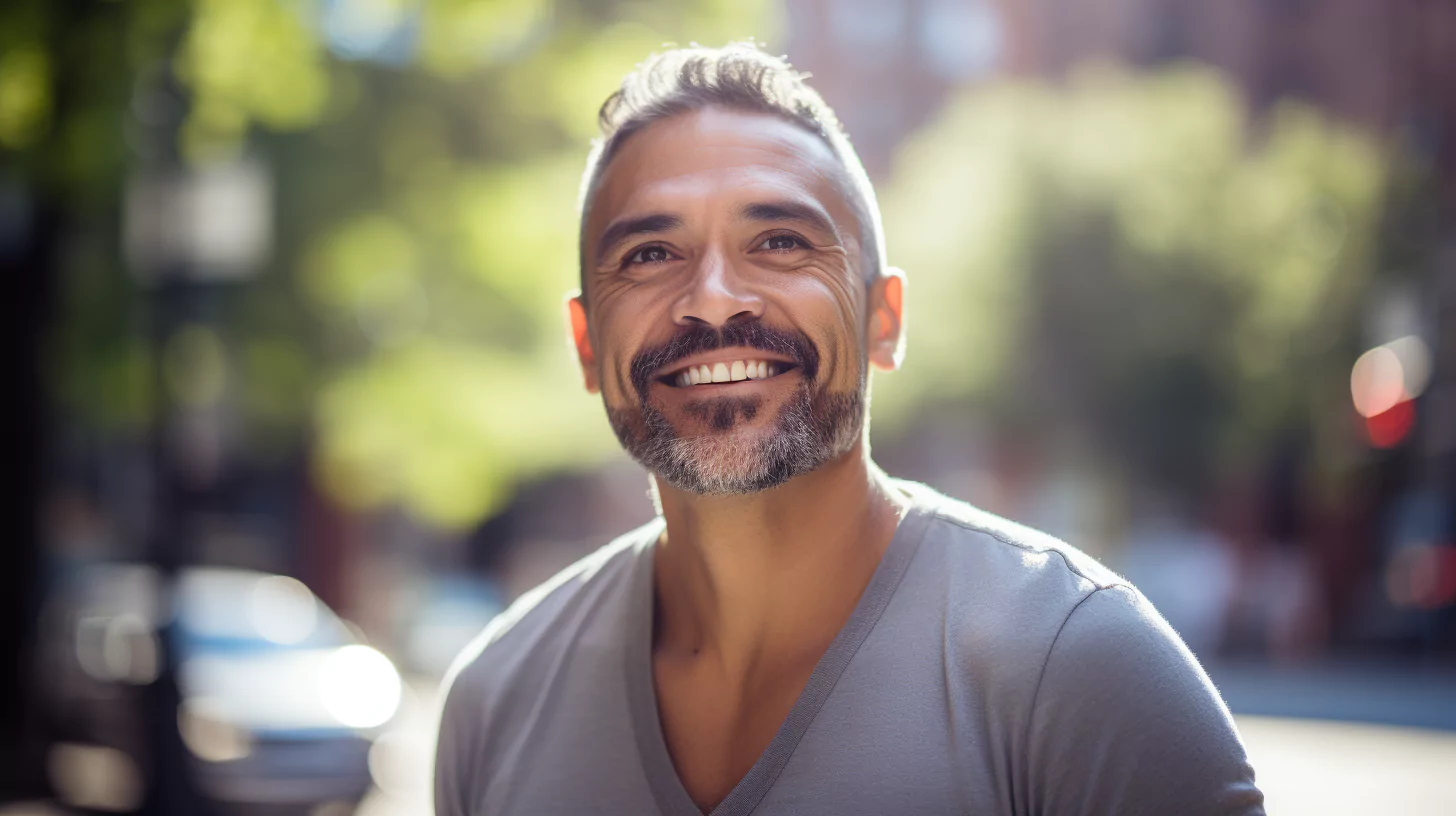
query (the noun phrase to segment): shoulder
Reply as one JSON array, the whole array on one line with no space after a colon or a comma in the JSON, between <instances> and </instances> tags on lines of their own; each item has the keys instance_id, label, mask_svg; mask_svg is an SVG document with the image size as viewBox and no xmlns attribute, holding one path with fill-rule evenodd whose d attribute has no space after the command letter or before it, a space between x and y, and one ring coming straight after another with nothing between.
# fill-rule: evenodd
<instances>
[{"instance_id":1,"label":"shoulder","mask_svg":"<svg viewBox=\"0 0 1456 816\"><path fill-rule=\"evenodd\" d=\"M511 752L503 749L525 732L543 694L573 694L562 682L590 683L604 676L603 656L614 651L602 645L621 638L640 565L661 531L662 520L656 519L588 555L516 601L492 621L459 656L443 682L434 765L434 804L440 816L460 816L474 811L483 789Z\"/></svg>"},{"instance_id":2,"label":"shoulder","mask_svg":"<svg viewBox=\"0 0 1456 816\"><path fill-rule=\"evenodd\" d=\"M1134 588L1122 584L1094 591L1075 607L1059 631L1036 684L1028 727L1026 756L1040 812L1085 812L1089 804L1099 813L1263 814L1262 796L1233 719L1206 672L1166 622Z\"/></svg>"},{"instance_id":3,"label":"shoulder","mask_svg":"<svg viewBox=\"0 0 1456 816\"><path fill-rule=\"evenodd\" d=\"M904 483L903 487L915 498L915 506L928 520L921 548L926 565L921 572L943 582L954 612L958 600L968 603L974 615L951 615L952 619L980 630L979 642L994 643L1001 632L1011 636L1015 650L1027 655L1037 654L1044 665L1054 646L1059 657L1091 656L1112 645L1124 652L1134 646L1166 658L1165 665L1187 664L1188 651L1166 621L1131 583L1078 548L1052 536L944 496L924 486Z\"/></svg>"},{"instance_id":4,"label":"shoulder","mask_svg":"<svg viewBox=\"0 0 1456 816\"><path fill-rule=\"evenodd\" d=\"M1078 600L1095 590L1129 584L1121 576L1075 546L1042 532L949 497L921 484L903 481L898 483L913 500L915 510L929 518L925 537L935 555L953 565L973 564L984 573L989 570L998 581L1051 583L1065 588L1069 599Z\"/></svg>"},{"instance_id":5,"label":"shoulder","mask_svg":"<svg viewBox=\"0 0 1456 816\"><path fill-rule=\"evenodd\" d=\"M444 682L447 710L487 707L519 676L530 673L530 666L550 661L579 638L582 628L602 622L599 612L625 604L630 597L632 578L641 559L661 531L662 522L659 517L601 547L522 596L501 613L458 655Z\"/></svg>"},{"instance_id":6,"label":"shoulder","mask_svg":"<svg viewBox=\"0 0 1456 816\"><path fill-rule=\"evenodd\" d=\"M1231 717L1203 669L1164 619L1131 583L1069 543L913 484L901 484L927 521L917 558L918 593L944 605L952 672L975 683L978 697L1005 719L1007 737L1026 758L1035 810L1051 813L1261 813L1260 796Z\"/></svg>"},{"instance_id":7,"label":"shoulder","mask_svg":"<svg viewBox=\"0 0 1456 816\"><path fill-rule=\"evenodd\" d=\"M900 483L913 500L914 513L922 517L924 528L912 572L917 599L934 599L947 624L947 642L956 645L954 659L982 681L1030 692L1069 618L1089 599L1108 592L1137 594L1125 579L1075 546L1047 534L945 496L923 485ZM1099 613L1080 636L1092 641L1115 642L1126 626L1140 623Z\"/></svg>"}]
</instances>

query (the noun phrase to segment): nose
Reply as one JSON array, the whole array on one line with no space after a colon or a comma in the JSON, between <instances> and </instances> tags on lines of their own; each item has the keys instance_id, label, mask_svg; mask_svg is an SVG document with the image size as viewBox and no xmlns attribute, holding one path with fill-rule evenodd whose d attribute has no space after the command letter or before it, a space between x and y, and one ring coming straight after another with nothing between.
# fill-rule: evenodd
<instances>
[{"instance_id":1,"label":"nose","mask_svg":"<svg viewBox=\"0 0 1456 816\"><path fill-rule=\"evenodd\" d=\"M704 323L717 329L731 321L763 317L764 302L757 292L735 270L722 253L715 251L707 254L694 270L688 287L673 304L672 317L676 325L685 326L694 323Z\"/></svg>"}]
</instances>

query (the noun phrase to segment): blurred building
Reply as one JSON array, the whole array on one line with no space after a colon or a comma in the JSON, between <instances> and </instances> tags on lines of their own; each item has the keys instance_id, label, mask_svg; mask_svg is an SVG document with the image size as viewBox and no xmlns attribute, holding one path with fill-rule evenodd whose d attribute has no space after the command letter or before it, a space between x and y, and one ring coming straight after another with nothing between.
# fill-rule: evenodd
<instances>
[{"instance_id":1,"label":"blurred building","mask_svg":"<svg viewBox=\"0 0 1456 816\"><path fill-rule=\"evenodd\" d=\"M1219 67L1258 109L1288 97L1309 102L1336 116L1384 135L1405 130L1440 168L1448 194L1456 193L1456 62L1456 6L1439 0L1098 0L1076 3L1053 0L916 0L899 4L872 0L787 0L789 27L785 49L797 67L815 75L815 85L840 114L873 173L884 173L897 142L932 115L947 90L993 77L1016 76L1057 79L1088 61L1113 60L1144 67L1187 58Z\"/></svg>"}]
</instances>

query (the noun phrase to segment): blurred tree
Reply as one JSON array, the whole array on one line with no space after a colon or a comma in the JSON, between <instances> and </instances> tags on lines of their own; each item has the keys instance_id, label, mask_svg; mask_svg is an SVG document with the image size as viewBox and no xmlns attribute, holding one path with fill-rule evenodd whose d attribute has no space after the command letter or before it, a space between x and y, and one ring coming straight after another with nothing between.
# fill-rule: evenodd
<instances>
[{"instance_id":1,"label":"blurred tree","mask_svg":"<svg viewBox=\"0 0 1456 816\"><path fill-rule=\"evenodd\" d=\"M1201 489L1203 479L1295 430L1313 440L1318 467L1340 468L1356 449L1348 418L1348 355L1331 353L1353 342L1360 296L1372 272L1374 240L1387 159L1369 140L1302 107L1285 105L1256 121L1217 73L1188 66L1136 77L1098 66L1061 88L1007 84L968 91L948 106L938 122L903 146L894 180L882 195L891 261L910 270L908 366L876 399L878 427L891 430L930 401L975 406L995 427L1020 426L1043 434L1070 430L1107 468L1185 496Z\"/></svg>"},{"instance_id":2,"label":"blurred tree","mask_svg":"<svg viewBox=\"0 0 1456 816\"><path fill-rule=\"evenodd\" d=\"M154 149L138 132L183 108L175 149L194 167L225 165L240 157L262 158L271 169L275 220L269 268L225 297L227 334L236 340L222 362L245 421L240 456L267 461L312 440L315 472L335 496L354 508L398 503L439 526L467 526L499 507L519 479L553 469L587 466L616 449L598 408L579 388L561 325L562 296L574 284L577 181L600 102L635 63L667 42L714 41L774 34L768 0L647 0L145 0L117 3L20 1L0 10L0 141L28 190L62 208L59 309L50 344L55 400L68 417L99 434L125 434L146 429L154 412L147 386L150 364L122 257L123 193L131 166Z\"/></svg>"}]
</instances>

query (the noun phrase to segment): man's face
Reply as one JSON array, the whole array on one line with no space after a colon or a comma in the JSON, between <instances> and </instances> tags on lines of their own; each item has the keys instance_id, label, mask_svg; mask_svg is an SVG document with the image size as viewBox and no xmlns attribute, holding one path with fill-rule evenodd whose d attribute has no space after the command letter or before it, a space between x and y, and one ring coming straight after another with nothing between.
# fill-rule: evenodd
<instances>
[{"instance_id":1,"label":"man's face","mask_svg":"<svg viewBox=\"0 0 1456 816\"><path fill-rule=\"evenodd\" d=\"M587 214L583 295L571 305L574 334L589 389L600 389L612 426L628 452L658 477L693 493L748 493L773 487L851 450L862 434L869 362L893 368L899 332L899 279L896 273L865 282L857 221L846 195L850 188L834 153L818 138L777 117L709 108L658 121L628 139L601 176Z\"/></svg>"}]
</instances>

